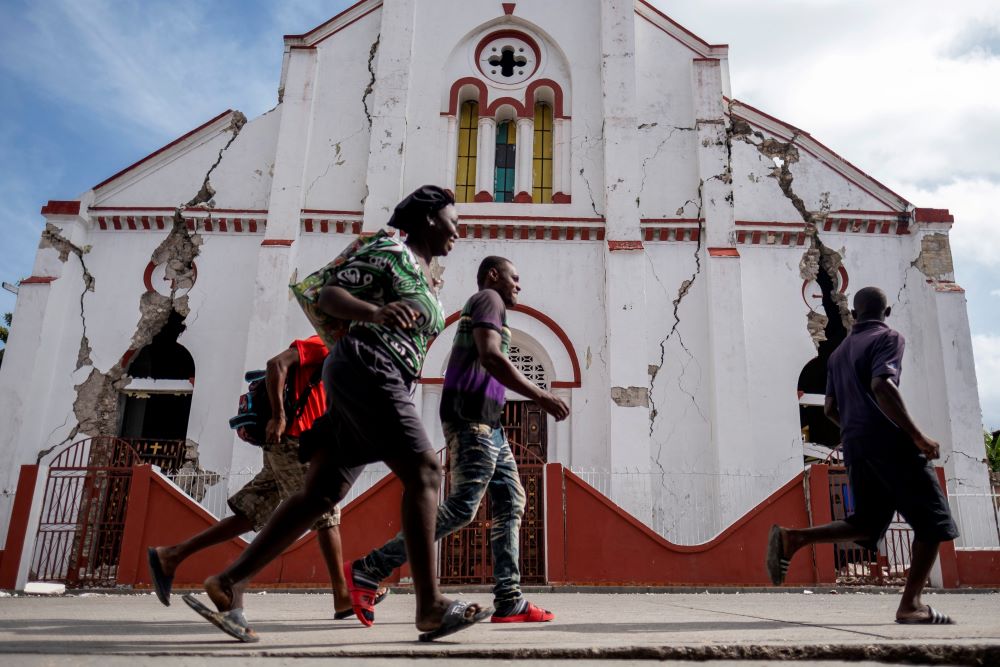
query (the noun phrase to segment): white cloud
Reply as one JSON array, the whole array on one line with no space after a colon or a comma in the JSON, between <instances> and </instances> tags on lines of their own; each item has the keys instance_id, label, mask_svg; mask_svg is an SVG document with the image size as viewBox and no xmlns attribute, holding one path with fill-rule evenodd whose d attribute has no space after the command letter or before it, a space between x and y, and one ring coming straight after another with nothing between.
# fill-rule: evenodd
<instances>
[{"instance_id":1,"label":"white cloud","mask_svg":"<svg viewBox=\"0 0 1000 667\"><path fill-rule=\"evenodd\" d=\"M973 346L976 363L976 373L978 381L984 423L991 431L1000 428L1000 335L991 335L982 334L973 336Z\"/></svg>"}]
</instances>

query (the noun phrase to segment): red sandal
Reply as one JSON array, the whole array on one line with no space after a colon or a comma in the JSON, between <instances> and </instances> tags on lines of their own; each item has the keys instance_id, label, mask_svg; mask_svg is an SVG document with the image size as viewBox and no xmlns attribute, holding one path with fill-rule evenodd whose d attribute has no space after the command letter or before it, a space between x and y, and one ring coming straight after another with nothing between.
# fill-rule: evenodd
<instances>
[{"instance_id":1,"label":"red sandal","mask_svg":"<svg viewBox=\"0 0 1000 667\"><path fill-rule=\"evenodd\" d=\"M364 626L369 627L373 625L375 620L374 608L376 601L378 582L371 584L366 580L360 577L356 577L351 562L347 562L344 566L344 573L351 599L352 607L356 616Z\"/></svg>"},{"instance_id":2,"label":"red sandal","mask_svg":"<svg viewBox=\"0 0 1000 667\"><path fill-rule=\"evenodd\" d=\"M521 613L508 616L497 616L495 613L490 620L494 623L513 623L536 622L547 622L553 620L555 617L553 613L528 602L526 609Z\"/></svg>"}]
</instances>

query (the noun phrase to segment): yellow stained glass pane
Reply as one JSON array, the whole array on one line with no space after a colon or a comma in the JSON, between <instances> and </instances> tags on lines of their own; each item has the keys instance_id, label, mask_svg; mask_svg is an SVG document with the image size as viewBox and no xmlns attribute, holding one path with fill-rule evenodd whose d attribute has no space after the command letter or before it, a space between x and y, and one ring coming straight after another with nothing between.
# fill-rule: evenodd
<instances>
[{"instance_id":1,"label":"yellow stained glass pane","mask_svg":"<svg viewBox=\"0 0 1000 667\"><path fill-rule=\"evenodd\" d=\"M475 192L475 164L478 145L478 103L471 101L464 103L461 108L459 118L459 128L457 152L456 185L456 200L460 202L469 202L474 200Z\"/></svg>"}]
</instances>

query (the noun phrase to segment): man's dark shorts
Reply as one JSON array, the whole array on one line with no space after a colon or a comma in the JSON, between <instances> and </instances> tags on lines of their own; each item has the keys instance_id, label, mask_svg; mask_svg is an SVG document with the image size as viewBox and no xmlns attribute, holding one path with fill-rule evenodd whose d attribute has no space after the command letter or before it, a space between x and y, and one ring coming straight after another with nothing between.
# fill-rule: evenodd
<instances>
[{"instance_id":1,"label":"man's dark shorts","mask_svg":"<svg viewBox=\"0 0 1000 667\"><path fill-rule=\"evenodd\" d=\"M906 456L889 462L858 457L848 467L849 480L854 500L855 512L845 520L864 532L869 537L856 541L860 546L874 550L886 532L897 510L914 531L914 540L927 543L954 540L959 534L933 467L923 456Z\"/></svg>"}]
</instances>

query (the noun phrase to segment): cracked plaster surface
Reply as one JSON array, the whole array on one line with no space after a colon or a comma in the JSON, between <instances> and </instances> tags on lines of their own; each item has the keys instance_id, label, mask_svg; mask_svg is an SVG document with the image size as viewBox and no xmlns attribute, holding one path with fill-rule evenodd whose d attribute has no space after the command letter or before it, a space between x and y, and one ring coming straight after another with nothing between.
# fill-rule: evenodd
<instances>
[{"instance_id":1,"label":"cracked plaster surface","mask_svg":"<svg viewBox=\"0 0 1000 667\"><path fill-rule=\"evenodd\" d=\"M221 162L226 150L232 145L247 120L241 112L234 112L231 124L225 131L233 133L228 142L221 148L215 161L207 171L197 194L185 204L175 209L170 230L165 238L152 253L150 261L165 268L165 278L172 284L169 296L152 291L142 294L139 305L140 317L130 341L129 350L135 352L148 345L165 324L174 310L185 319L190 313L186 292L193 286L195 278L194 261L203 242L201 236L188 230L183 209L199 208L210 212L213 208L215 191L211 183L211 175ZM76 394L72 411L78 422L63 441L38 453L37 461L83 432L90 436L117 436L119 395L131 380L125 371L131 355L126 354L104 373L93 366L83 382L74 387ZM54 226L49 225L43 234L42 247L52 247L59 251L61 260L66 261L71 253L79 257L82 265L87 248L79 248L62 237ZM76 370L92 365L86 333L83 299L81 294L81 316L84 320L84 333ZM197 443L188 440L186 456L192 466L197 466ZM84 266L84 293L95 290L96 282Z\"/></svg>"}]
</instances>

